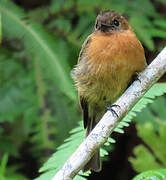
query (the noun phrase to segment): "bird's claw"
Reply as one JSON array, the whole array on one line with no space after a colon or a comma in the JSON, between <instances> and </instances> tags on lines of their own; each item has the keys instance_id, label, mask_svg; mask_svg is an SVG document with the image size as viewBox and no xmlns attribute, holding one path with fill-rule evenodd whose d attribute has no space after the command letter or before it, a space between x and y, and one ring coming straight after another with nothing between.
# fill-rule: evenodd
<instances>
[{"instance_id":1,"label":"bird's claw","mask_svg":"<svg viewBox=\"0 0 166 180\"><path fill-rule=\"evenodd\" d=\"M115 110L114 111L113 107L119 107L120 109L120 106L115 104L114 104L110 106L106 105L108 106L106 106L107 110L111 111L112 115L115 116L116 114L116 117L119 117Z\"/></svg>"}]
</instances>

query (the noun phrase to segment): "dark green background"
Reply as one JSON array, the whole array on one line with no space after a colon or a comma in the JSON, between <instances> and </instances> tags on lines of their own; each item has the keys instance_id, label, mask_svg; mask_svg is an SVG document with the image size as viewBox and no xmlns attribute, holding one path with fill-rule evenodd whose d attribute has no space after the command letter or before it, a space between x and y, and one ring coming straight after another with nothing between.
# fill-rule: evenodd
<instances>
[{"instance_id":1,"label":"dark green background","mask_svg":"<svg viewBox=\"0 0 166 180\"><path fill-rule=\"evenodd\" d=\"M70 76L70 71L77 62L78 55L83 42L92 31L96 16L101 10L113 9L117 11L125 16L134 30L137 36L143 44L147 60L149 64L160 51L166 43L166 1L164 0L74 0L0 0L0 12L2 16L2 43L0 49L0 158L1 166L0 175L6 180L32 179L38 176L38 170L47 159L55 150L68 136L70 130L76 127L81 118L81 114L77 100L77 94ZM136 173L133 169L128 161L128 157L132 155L135 145L142 143L141 138L136 135L135 122L129 128L125 128L125 134L122 135L118 134L113 135L117 141L108 160L103 165L103 171L99 174L92 174L88 179L106 178L110 173L113 180L127 180L132 178ZM139 122L145 122L148 118L141 118L141 114L135 119ZM154 110L147 109L151 116L155 115ZM156 108L162 102L157 102ZM159 115L161 109L157 109ZM162 81L166 80L163 76Z\"/></svg>"}]
</instances>

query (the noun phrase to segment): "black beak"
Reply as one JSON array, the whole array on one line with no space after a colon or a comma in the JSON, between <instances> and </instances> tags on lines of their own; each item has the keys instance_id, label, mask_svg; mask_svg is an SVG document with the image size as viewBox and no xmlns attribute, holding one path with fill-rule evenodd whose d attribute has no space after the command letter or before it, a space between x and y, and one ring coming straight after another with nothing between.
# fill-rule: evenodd
<instances>
[{"instance_id":1,"label":"black beak","mask_svg":"<svg viewBox=\"0 0 166 180\"><path fill-rule=\"evenodd\" d=\"M102 26L108 28L106 27L111 28L112 26L113 25L103 23L101 23L101 28Z\"/></svg>"},{"instance_id":2,"label":"black beak","mask_svg":"<svg viewBox=\"0 0 166 180\"><path fill-rule=\"evenodd\" d=\"M100 25L101 28L100 28L102 32L108 32L111 28L112 30L113 26L109 24L101 23L101 27Z\"/></svg>"}]
</instances>

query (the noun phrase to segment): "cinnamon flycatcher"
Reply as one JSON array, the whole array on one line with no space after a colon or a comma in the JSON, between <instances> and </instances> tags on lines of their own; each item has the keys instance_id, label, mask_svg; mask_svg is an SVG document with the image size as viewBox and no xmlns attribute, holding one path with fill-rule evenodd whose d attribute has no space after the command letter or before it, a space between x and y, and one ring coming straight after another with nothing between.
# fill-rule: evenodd
<instances>
[{"instance_id":1,"label":"cinnamon flycatcher","mask_svg":"<svg viewBox=\"0 0 166 180\"><path fill-rule=\"evenodd\" d=\"M72 77L78 90L79 100L83 113L84 126L87 130L87 136L107 110L106 104L110 106L119 98L126 89L131 81L133 76L144 69L146 65L146 61L143 47L125 18L116 12L111 10L106 11L97 16L95 25L94 30L88 37L83 44L82 48L79 55L78 63L72 72ZM101 165L99 152L98 150L85 166L83 170L84 171L90 170L99 171L101 170Z\"/></svg>"}]
</instances>

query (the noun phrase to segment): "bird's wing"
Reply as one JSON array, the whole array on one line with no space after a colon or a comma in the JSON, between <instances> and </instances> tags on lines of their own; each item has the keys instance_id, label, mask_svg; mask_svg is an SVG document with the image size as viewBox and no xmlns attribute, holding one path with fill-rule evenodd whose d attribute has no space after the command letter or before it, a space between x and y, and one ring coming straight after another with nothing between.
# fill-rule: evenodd
<instances>
[{"instance_id":1,"label":"bird's wing","mask_svg":"<svg viewBox=\"0 0 166 180\"><path fill-rule=\"evenodd\" d=\"M78 61L78 63L82 60L84 56L83 56L85 52L86 48L88 48L88 47L91 42L91 37L89 36L84 42L82 46L82 48L79 54Z\"/></svg>"},{"instance_id":2,"label":"bird's wing","mask_svg":"<svg viewBox=\"0 0 166 180\"><path fill-rule=\"evenodd\" d=\"M79 100L83 113L84 128L86 128L90 122L90 119L88 109L88 103L86 99L87 98L85 98L79 94ZM87 49L91 41L91 37L89 36L84 42L82 46L82 48L79 55L78 62L79 63L85 58L87 58L86 54L85 56L86 47Z\"/></svg>"},{"instance_id":3,"label":"bird's wing","mask_svg":"<svg viewBox=\"0 0 166 180\"><path fill-rule=\"evenodd\" d=\"M86 99L84 97L80 96L79 95L79 99L81 107L83 112L83 117L84 127L85 129L88 125L90 120L89 116L88 107L88 103Z\"/></svg>"}]
</instances>

